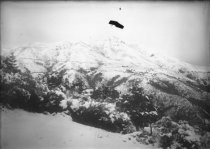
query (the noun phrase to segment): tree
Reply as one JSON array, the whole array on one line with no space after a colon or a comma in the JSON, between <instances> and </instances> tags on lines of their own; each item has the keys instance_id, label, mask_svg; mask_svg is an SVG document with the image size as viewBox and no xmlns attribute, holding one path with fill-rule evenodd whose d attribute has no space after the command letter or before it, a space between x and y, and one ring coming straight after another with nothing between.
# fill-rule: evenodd
<instances>
[{"instance_id":1,"label":"tree","mask_svg":"<svg viewBox=\"0 0 210 149\"><path fill-rule=\"evenodd\" d=\"M75 80L74 80L69 88L71 90L74 92L81 94L86 88L85 82L81 79L83 78L77 77L76 76Z\"/></svg>"},{"instance_id":2,"label":"tree","mask_svg":"<svg viewBox=\"0 0 210 149\"><path fill-rule=\"evenodd\" d=\"M119 98L119 95L118 91L113 88L108 86L103 85L97 89L94 90L91 96L91 98L98 100L103 101L105 100L110 102L114 102L116 101L115 99Z\"/></svg>"},{"instance_id":3,"label":"tree","mask_svg":"<svg viewBox=\"0 0 210 149\"><path fill-rule=\"evenodd\" d=\"M16 57L15 59L14 53L12 53L7 57L5 57L1 56L2 60L1 61L1 68L4 72L9 73L17 73L21 71L19 70L16 62Z\"/></svg>"},{"instance_id":4,"label":"tree","mask_svg":"<svg viewBox=\"0 0 210 149\"><path fill-rule=\"evenodd\" d=\"M46 75L47 79L47 82L50 89L60 86L62 83L63 77L66 72L66 69L62 69L64 70L53 72L52 74L48 75Z\"/></svg>"},{"instance_id":5,"label":"tree","mask_svg":"<svg viewBox=\"0 0 210 149\"><path fill-rule=\"evenodd\" d=\"M63 110L61 106L60 107L60 102L65 99L65 98L63 94L58 87L57 89L51 90L48 92L47 93L44 97L44 99L42 103L45 111L47 111L51 113L56 112L61 112Z\"/></svg>"},{"instance_id":6,"label":"tree","mask_svg":"<svg viewBox=\"0 0 210 149\"><path fill-rule=\"evenodd\" d=\"M154 106L150 98L143 93L143 88L141 88L137 86L132 86L129 90L129 94L127 94L123 95L117 105L119 109L120 110L128 114L136 127L136 128L138 131L140 126L141 128L149 124L151 135L152 133L152 129L151 124L156 120L157 116L156 108Z\"/></svg>"}]
</instances>

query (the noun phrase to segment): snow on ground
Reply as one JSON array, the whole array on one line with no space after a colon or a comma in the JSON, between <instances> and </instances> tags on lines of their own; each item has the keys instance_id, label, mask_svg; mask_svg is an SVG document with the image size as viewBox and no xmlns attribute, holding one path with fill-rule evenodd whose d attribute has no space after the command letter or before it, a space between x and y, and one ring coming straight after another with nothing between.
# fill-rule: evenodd
<instances>
[{"instance_id":1,"label":"snow on ground","mask_svg":"<svg viewBox=\"0 0 210 149\"><path fill-rule=\"evenodd\" d=\"M1 112L1 149L46 149L50 148L51 149L55 148L64 149L99 149L97 148L110 149L120 148L129 149L151 149L155 147L140 144L133 139L128 139L129 135L123 135L121 134L108 132L104 130L80 124L73 122L70 117L64 114L48 115L33 113L26 112L22 110L7 110L3 109Z\"/></svg>"}]
</instances>

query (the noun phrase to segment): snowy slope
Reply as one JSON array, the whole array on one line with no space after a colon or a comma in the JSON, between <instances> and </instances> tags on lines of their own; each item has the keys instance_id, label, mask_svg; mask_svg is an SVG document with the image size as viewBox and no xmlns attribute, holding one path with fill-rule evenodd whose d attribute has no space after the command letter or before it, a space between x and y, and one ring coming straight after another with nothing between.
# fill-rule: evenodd
<instances>
[{"instance_id":1,"label":"snowy slope","mask_svg":"<svg viewBox=\"0 0 210 149\"><path fill-rule=\"evenodd\" d=\"M177 71L177 69L181 68L185 69L189 71L194 71L201 70L200 68L178 60L173 58L170 58L165 56L152 53L151 52L130 46L116 37L113 37L92 43L76 42L60 42L52 44L47 44L35 43L30 46L26 47L22 47L15 49L15 53L16 57L22 61L25 59L30 59L43 61L50 60L54 60L65 63L68 62L68 66L65 67L73 67L69 65L78 65L78 63L81 67L85 67L87 68L91 66L96 66L100 62L107 65L121 66L127 66L142 70L149 70L153 69L158 70L166 69L172 71ZM202 69L205 71L210 71L210 67L206 67ZM30 69L35 68L34 66Z\"/></svg>"},{"instance_id":2,"label":"snowy slope","mask_svg":"<svg viewBox=\"0 0 210 149\"><path fill-rule=\"evenodd\" d=\"M4 109L1 113L1 145L2 149L46 149L50 148L51 149L55 148L64 149L89 149L87 148L96 149L102 148L105 149L119 148L126 149L151 149L155 147L144 145L139 143L134 139L129 140L127 135L123 135L115 133L108 132L103 130L92 127L87 126L72 122L71 117L64 114L48 115L31 113L20 110L15 110L13 111Z\"/></svg>"},{"instance_id":3,"label":"snowy slope","mask_svg":"<svg viewBox=\"0 0 210 149\"><path fill-rule=\"evenodd\" d=\"M158 75L159 77L163 76L170 76L183 82L190 81L194 83L200 83L209 84L208 72L210 72L209 67L202 67L194 66L176 59L156 54L130 46L116 37L112 37L102 40L96 41L95 43L73 42L61 42L53 44L46 44L36 43L28 47L26 47L15 49L15 54L19 64L22 68L26 67L33 72L41 72L45 71L43 66L47 63L56 63L54 69L55 71L61 69L68 69L69 73L75 73L81 68L85 70L90 70L90 68L97 68L97 73L102 73L105 79L110 79L118 75L120 75L119 79L125 77L129 77L132 79L138 78L144 76L146 82Z\"/></svg>"}]
</instances>

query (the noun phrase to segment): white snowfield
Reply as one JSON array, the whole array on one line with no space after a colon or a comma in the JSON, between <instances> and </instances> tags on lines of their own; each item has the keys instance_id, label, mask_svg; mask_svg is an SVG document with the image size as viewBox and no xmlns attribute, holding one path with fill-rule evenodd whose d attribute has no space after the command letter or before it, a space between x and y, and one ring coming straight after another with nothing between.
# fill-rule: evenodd
<instances>
[{"instance_id":1,"label":"white snowfield","mask_svg":"<svg viewBox=\"0 0 210 149\"><path fill-rule=\"evenodd\" d=\"M80 124L73 122L70 117L64 114L48 115L33 113L26 112L22 110L11 110L3 109L1 112L1 148L4 149L101 149L149 149L153 149L155 147L141 144L129 135L124 135L116 133L108 132L104 130Z\"/></svg>"}]
</instances>

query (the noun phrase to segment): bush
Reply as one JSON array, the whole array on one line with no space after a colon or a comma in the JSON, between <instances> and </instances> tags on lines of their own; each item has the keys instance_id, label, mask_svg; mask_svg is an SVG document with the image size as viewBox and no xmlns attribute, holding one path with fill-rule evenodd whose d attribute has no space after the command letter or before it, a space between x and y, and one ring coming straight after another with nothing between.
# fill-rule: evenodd
<instances>
[{"instance_id":1,"label":"bush","mask_svg":"<svg viewBox=\"0 0 210 149\"><path fill-rule=\"evenodd\" d=\"M7 57L1 56L1 63L0 67L3 71L3 72L11 74L12 73L17 73L21 71L19 70L16 62L16 57L15 59L14 53L12 53Z\"/></svg>"},{"instance_id":2,"label":"bush","mask_svg":"<svg viewBox=\"0 0 210 149\"><path fill-rule=\"evenodd\" d=\"M11 88L6 96L7 97L3 99L8 101L3 101L8 104L12 107L17 108L26 108L29 102L31 94L26 90L22 88L16 87L12 87L14 88Z\"/></svg>"},{"instance_id":3,"label":"bush","mask_svg":"<svg viewBox=\"0 0 210 149\"><path fill-rule=\"evenodd\" d=\"M173 139L171 134L169 133L170 134L166 134L160 135L159 142L159 146L163 148L164 149L166 149L172 145L172 143Z\"/></svg>"},{"instance_id":4,"label":"bush","mask_svg":"<svg viewBox=\"0 0 210 149\"><path fill-rule=\"evenodd\" d=\"M112 102L112 103L117 101L115 100L120 97L119 96L119 95L118 91L113 88L108 86L103 85L97 89L94 90L91 96L91 98L92 98L98 101L103 102L103 101Z\"/></svg>"},{"instance_id":5,"label":"bush","mask_svg":"<svg viewBox=\"0 0 210 149\"><path fill-rule=\"evenodd\" d=\"M153 146L155 142L155 138L154 137L150 135L150 133L144 130L140 130L142 131L138 131L134 136L139 143L140 141L140 143L148 145L149 144L153 144Z\"/></svg>"},{"instance_id":6,"label":"bush","mask_svg":"<svg viewBox=\"0 0 210 149\"><path fill-rule=\"evenodd\" d=\"M48 92L46 96L44 96L44 99L42 103L43 107L43 110L47 111L51 113L55 112L59 112L63 111L63 109L60 105L61 101L66 99L66 96L58 89L54 89L56 90L52 90Z\"/></svg>"},{"instance_id":7,"label":"bush","mask_svg":"<svg viewBox=\"0 0 210 149\"><path fill-rule=\"evenodd\" d=\"M50 75L53 72L47 71L45 74L34 77L30 71L26 68L25 68L24 72L21 72L16 65L16 61L14 55L9 56L11 57L3 57L1 69L1 90L0 95L1 99L1 103L6 106L12 108L21 108L27 110L27 111L40 112L46 111L51 112L58 112L63 110L60 106L60 101L66 98L59 88L61 84L62 78L62 76L65 72L65 70L61 71L56 74ZM52 69L49 70L53 71Z\"/></svg>"},{"instance_id":8,"label":"bush","mask_svg":"<svg viewBox=\"0 0 210 149\"><path fill-rule=\"evenodd\" d=\"M210 132L205 132L201 137L201 142L200 140L202 148L203 149L209 149L210 147Z\"/></svg>"},{"instance_id":9,"label":"bush","mask_svg":"<svg viewBox=\"0 0 210 149\"><path fill-rule=\"evenodd\" d=\"M156 122L155 131L156 129L156 137L158 138L157 141L160 147L167 148L167 147L174 148L178 149L178 148L197 149L201 147L200 138L201 137L200 134L196 133L195 129L191 126L189 125L187 121L179 121L178 123L174 122L169 118L167 117L163 117L162 119Z\"/></svg>"},{"instance_id":10,"label":"bush","mask_svg":"<svg viewBox=\"0 0 210 149\"><path fill-rule=\"evenodd\" d=\"M130 119L126 113L119 112L115 110L115 105L110 103L105 102L99 103L101 102L95 102L94 100L90 99L78 98L80 99L72 99L72 100L69 104L69 109L73 120L84 124L89 125L96 127L102 128L106 130L116 132L127 133L135 131L135 130L132 123L131 123Z\"/></svg>"},{"instance_id":11,"label":"bush","mask_svg":"<svg viewBox=\"0 0 210 149\"><path fill-rule=\"evenodd\" d=\"M151 123L152 123L156 120L157 116L156 108L154 107L150 98L143 93L143 89L137 86L133 86L129 89L130 93L128 94L122 95L122 96L121 100L118 101L117 106L119 110L124 112L128 114L135 125L137 130L138 130L140 126L141 128L144 127L149 124L151 127ZM152 129L150 126L151 130L151 134L152 133Z\"/></svg>"}]
</instances>

